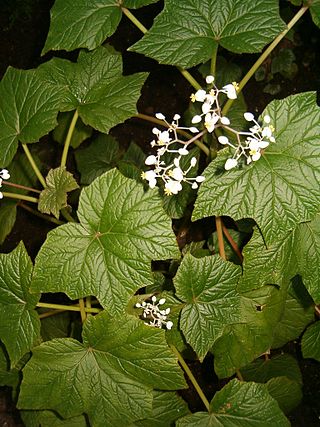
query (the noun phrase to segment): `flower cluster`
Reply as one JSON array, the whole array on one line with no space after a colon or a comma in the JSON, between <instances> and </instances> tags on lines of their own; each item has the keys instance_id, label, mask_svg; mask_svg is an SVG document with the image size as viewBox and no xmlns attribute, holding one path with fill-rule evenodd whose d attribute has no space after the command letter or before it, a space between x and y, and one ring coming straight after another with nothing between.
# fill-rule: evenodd
<instances>
[{"instance_id":1,"label":"flower cluster","mask_svg":"<svg viewBox=\"0 0 320 427\"><path fill-rule=\"evenodd\" d=\"M169 195L176 194L182 190L182 181L191 185L193 189L198 188L198 184L204 181L204 176L188 177L189 171L197 165L197 158L192 157L186 170L183 170L181 164L181 158L189 154L188 147L193 141L193 138L186 142L179 139L177 130L188 130L193 133L197 133L200 131L195 127L183 127L179 126L180 115L176 114L174 115L172 123L167 122L165 116L160 113L156 114L157 119L164 121L168 130L162 131L154 127L152 131L156 138L150 142L151 146L156 148L156 155L151 155L146 158L145 164L155 168L142 173L141 177L148 181L150 188L154 188L157 183L157 178L160 178L164 183L164 188L165 194ZM176 157L167 165L163 158L166 153L174 153Z\"/></svg>"},{"instance_id":2,"label":"flower cluster","mask_svg":"<svg viewBox=\"0 0 320 427\"><path fill-rule=\"evenodd\" d=\"M9 179L10 177L10 175L7 169L4 169L0 170L0 187L2 187L2 181L5 180ZM3 195L1 191L0 192L0 199L4 198L3 197Z\"/></svg>"},{"instance_id":3,"label":"flower cluster","mask_svg":"<svg viewBox=\"0 0 320 427\"><path fill-rule=\"evenodd\" d=\"M151 299L152 303L143 301L142 303L137 303L134 305L138 308L143 308L142 317L149 321L144 323L147 325L152 326L159 328L163 328L161 327L164 326L169 330L172 328L173 324L171 321L167 321L167 316L170 312L170 308L163 309L159 308L165 303L165 298L161 298L156 304L157 298L153 295Z\"/></svg>"}]
</instances>

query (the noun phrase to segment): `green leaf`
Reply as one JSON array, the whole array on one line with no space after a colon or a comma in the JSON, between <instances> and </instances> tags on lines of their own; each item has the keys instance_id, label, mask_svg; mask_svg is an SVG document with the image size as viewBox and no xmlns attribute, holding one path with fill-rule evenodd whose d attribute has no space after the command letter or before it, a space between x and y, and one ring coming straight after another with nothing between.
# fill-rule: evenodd
<instances>
[{"instance_id":1,"label":"green leaf","mask_svg":"<svg viewBox=\"0 0 320 427\"><path fill-rule=\"evenodd\" d=\"M280 408L286 414L290 413L293 409L299 405L301 401L303 396L301 386L296 382L287 378L285 375L281 377L273 378L267 382L267 386L269 394L277 401Z\"/></svg>"},{"instance_id":2,"label":"green leaf","mask_svg":"<svg viewBox=\"0 0 320 427\"><path fill-rule=\"evenodd\" d=\"M177 389L185 386L183 374L166 343L164 331L144 325L141 321L125 314L118 318L112 318L106 311L97 316L88 318L83 331L83 344L71 338L57 339L44 343L33 350L33 356L23 371L23 380L18 405L22 409L51 409L56 411L63 417L70 417L86 413L92 425L103 427L107 425L118 427L150 415L152 410L152 387L163 389Z\"/></svg>"},{"instance_id":3,"label":"green leaf","mask_svg":"<svg viewBox=\"0 0 320 427\"><path fill-rule=\"evenodd\" d=\"M320 322L318 321L308 327L302 338L301 347L302 345L302 353L304 358L312 358L320 362Z\"/></svg>"},{"instance_id":4,"label":"green leaf","mask_svg":"<svg viewBox=\"0 0 320 427\"><path fill-rule=\"evenodd\" d=\"M100 134L96 139L91 142L90 146L81 150L76 150L75 155L78 169L81 175L81 184L89 184L96 178L105 172L115 167L117 160L119 157L119 144L112 136Z\"/></svg>"},{"instance_id":5,"label":"green leaf","mask_svg":"<svg viewBox=\"0 0 320 427\"><path fill-rule=\"evenodd\" d=\"M174 392L166 392L154 391L153 396L152 411L152 415L148 418L141 420L137 421L129 427L165 427L172 426L176 420L182 416L187 415L189 412L187 404Z\"/></svg>"},{"instance_id":6,"label":"green leaf","mask_svg":"<svg viewBox=\"0 0 320 427\"><path fill-rule=\"evenodd\" d=\"M49 65L44 64L40 67L44 80L53 87L62 88L66 93L62 111L77 110L83 122L104 133L108 133L112 127L124 121L137 113L136 103L140 95L141 88L147 76L147 73L138 73L128 76L122 76L122 56L109 46L98 48L92 52L80 51L77 63L57 58L50 61Z\"/></svg>"},{"instance_id":7,"label":"green leaf","mask_svg":"<svg viewBox=\"0 0 320 427\"><path fill-rule=\"evenodd\" d=\"M70 326L70 317L69 313L61 313L53 316L47 317L41 319L41 337L44 341L48 341L55 338L63 338L69 336Z\"/></svg>"},{"instance_id":8,"label":"green leaf","mask_svg":"<svg viewBox=\"0 0 320 427\"><path fill-rule=\"evenodd\" d=\"M65 292L72 300L94 294L103 306L109 308L114 312L119 312L124 309L132 295L140 288L152 283L151 260L158 260L179 257L179 253L169 218L164 213L156 190L145 193L143 187L124 177L114 169L97 178L90 186L82 190L79 203L78 216L81 224L67 224L59 227L49 233L48 237L37 256L32 289L45 292Z\"/></svg>"},{"instance_id":9,"label":"green leaf","mask_svg":"<svg viewBox=\"0 0 320 427\"><path fill-rule=\"evenodd\" d=\"M320 28L320 0L313 0L313 1L310 6L310 11L313 22Z\"/></svg>"},{"instance_id":10,"label":"green leaf","mask_svg":"<svg viewBox=\"0 0 320 427\"><path fill-rule=\"evenodd\" d=\"M86 427L87 423L85 417L82 415L66 419L62 418L53 412L45 410L43 411L30 411L20 411L21 417L26 427L79 427Z\"/></svg>"},{"instance_id":11,"label":"green leaf","mask_svg":"<svg viewBox=\"0 0 320 427\"><path fill-rule=\"evenodd\" d=\"M15 389L18 385L20 381L20 379L19 370L15 368L11 369L10 368L10 364L6 353L5 350L1 344L0 346L0 386L9 386L14 388Z\"/></svg>"},{"instance_id":12,"label":"green leaf","mask_svg":"<svg viewBox=\"0 0 320 427\"><path fill-rule=\"evenodd\" d=\"M320 197L318 186L320 178L320 165L318 159L320 155L320 147L318 143L320 132L320 113L314 93L305 93L291 96L283 100L275 100L270 103L264 114L269 114L276 131L276 142L270 145L263 154L260 160L250 165L228 171L224 171L224 164L229 155L228 150L221 151L216 159L207 168L204 173L206 179L200 188L196 202L193 218L194 220L213 215L227 215L236 220L243 218L253 218L261 230L267 245L270 245L284 236L299 223L313 218L319 209Z\"/></svg>"},{"instance_id":13,"label":"green leaf","mask_svg":"<svg viewBox=\"0 0 320 427\"><path fill-rule=\"evenodd\" d=\"M240 276L241 272L239 267L224 261L218 256L205 257L198 259L189 254L186 254L174 279L174 283L177 297L182 300L185 304L181 311L180 327L187 341L192 347L199 357L203 359L207 352L218 337L222 335L224 326L230 323L237 323L240 319L240 310L239 306L240 296L236 290L236 286Z\"/></svg>"},{"instance_id":14,"label":"green leaf","mask_svg":"<svg viewBox=\"0 0 320 427\"><path fill-rule=\"evenodd\" d=\"M144 37L129 49L151 57L162 63L180 66L186 68L205 62L210 59L219 45L235 53L249 53L258 52L285 28L284 22L280 19L278 11L278 2L274 0L257 0L249 2L244 2L240 0L204 0L200 2L196 0L187 0L180 2L173 0L166 0L163 12L155 19L154 24Z\"/></svg>"},{"instance_id":15,"label":"green leaf","mask_svg":"<svg viewBox=\"0 0 320 427\"><path fill-rule=\"evenodd\" d=\"M72 120L73 114L72 112L66 112L64 113L60 113L58 117L58 126L54 130L52 135L53 135L54 140L61 144L64 144L70 125ZM83 124L82 120L78 117L71 139L70 143L71 147L76 148L84 141L92 135L92 128Z\"/></svg>"},{"instance_id":16,"label":"green leaf","mask_svg":"<svg viewBox=\"0 0 320 427\"><path fill-rule=\"evenodd\" d=\"M38 208L40 212L50 214L52 213L56 218L59 218L60 210L61 209L67 206L67 193L76 189L79 187L75 180L70 172L66 171L65 167L58 167L58 168L50 170L46 178L46 183L47 187L42 191L39 197Z\"/></svg>"},{"instance_id":17,"label":"green leaf","mask_svg":"<svg viewBox=\"0 0 320 427\"><path fill-rule=\"evenodd\" d=\"M11 231L15 223L16 219L16 209L17 203L12 200L9 199L5 200L1 200L0 207L0 225L1 223L0 232L0 244L2 244Z\"/></svg>"},{"instance_id":18,"label":"green leaf","mask_svg":"<svg viewBox=\"0 0 320 427\"><path fill-rule=\"evenodd\" d=\"M85 0L78 0L76 5L73 0L56 0L51 10L51 16L49 32L42 54L50 50L65 50L70 51L82 47L91 50L103 43L105 39L114 33L122 17L121 5L130 8L138 8L153 3L159 0L126 0L120 3L110 0L103 0L99 2L88 2Z\"/></svg>"},{"instance_id":19,"label":"green leaf","mask_svg":"<svg viewBox=\"0 0 320 427\"><path fill-rule=\"evenodd\" d=\"M267 386L263 384L247 383L240 382L234 378L221 390L216 393L210 404L210 413L199 412L189 416L184 417L177 421L177 427L213 427L217 426L230 427L242 426L245 427L266 427L270 426L285 427L290 426L290 423L281 411L277 403L269 394L267 390Z\"/></svg>"},{"instance_id":20,"label":"green leaf","mask_svg":"<svg viewBox=\"0 0 320 427\"><path fill-rule=\"evenodd\" d=\"M57 123L56 119L62 100L65 95L65 90L62 86L56 87L49 83L43 80L42 73L37 70L19 70L9 67L6 72L0 84L0 126L1 130L0 141L0 152L1 166L5 167L11 162L17 150L18 145L18 141L25 143L31 143L36 142L55 127ZM51 61L46 65L50 67Z\"/></svg>"},{"instance_id":21,"label":"green leaf","mask_svg":"<svg viewBox=\"0 0 320 427\"><path fill-rule=\"evenodd\" d=\"M4 344L9 355L11 363L11 367L14 367L24 354L31 350L40 338L40 323L38 315L34 309L39 299L39 293L31 294L29 291L32 274L33 266L22 242L21 242L16 249L9 254L0 254L0 338Z\"/></svg>"}]
</instances>

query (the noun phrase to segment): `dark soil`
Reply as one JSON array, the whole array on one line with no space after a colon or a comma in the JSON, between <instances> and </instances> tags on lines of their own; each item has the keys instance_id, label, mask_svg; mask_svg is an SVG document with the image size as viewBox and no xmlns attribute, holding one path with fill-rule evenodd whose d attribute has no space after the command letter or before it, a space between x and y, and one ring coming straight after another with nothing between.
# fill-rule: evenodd
<instances>
[{"instance_id":1,"label":"dark soil","mask_svg":"<svg viewBox=\"0 0 320 427\"><path fill-rule=\"evenodd\" d=\"M32 68L49 59L50 53L44 57L40 55L48 30L50 16L49 12L54 0L0 0L0 79L9 66L26 69ZM124 73L129 74L141 71L149 71L150 75L144 87L138 106L140 112L152 115L159 111L163 112L169 117L178 112L182 113L187 107L192 88L174 67L160 66L154 61L136 54L126 52L126 49L142 36L140 32L124 17L117 32L111 37L110 42L116 49L123 52ZM253 78L245 89L244 94L250 111L260 112L274 98L283 98L291 94L320 89L320 32L312 23L309 16L305 16L296 28L294 42L285 40L278 49L289 46L294 51L299 72L294 79L290 80L275 75L275 79L281 86L281 91L275 96L262 93L266 82L257 82ZM293 347L293 352L297 350L304 381L304 397L302 403L289 417L293 426L300 427L320 426L320 364L311 360L303 360L299 355L299 344ZM45 239L47 232L52 228L50 224L30 214L22 209L18 209L18 217L14 229L0 248L0 252L10 252L23 239L30 255L34 257ZM112 133L122 145L127 146L132 140L148 152L152 126L134 118L113 129ZM15 409L10 397L10 389L3 387L0 392L0 427L22 426L18 413ZM224 384L214 376L210 378L206 373L212 371L212 359L201 365L197 362L193 362L189 365L198 378L208 397L212 397L215 391ZM153 19L164 5L161 3L136 11L136 15L148 29L151 25ZM47 163L53 165L61 149L47 136L42 140L43 152L48 152ZM256 59L256 55L234 55L221 51L228 60L239 63L245 73ZM191 385L190 390L183 393L193 411L204 409ZM74 60L75 55L62 52L57 54ZM292 13L286 2L283 2L285 15ZM196 70L191 70L196 78L200 77ZM267 68L271 65L266 63Z\"/></svg>"}]
</instances>

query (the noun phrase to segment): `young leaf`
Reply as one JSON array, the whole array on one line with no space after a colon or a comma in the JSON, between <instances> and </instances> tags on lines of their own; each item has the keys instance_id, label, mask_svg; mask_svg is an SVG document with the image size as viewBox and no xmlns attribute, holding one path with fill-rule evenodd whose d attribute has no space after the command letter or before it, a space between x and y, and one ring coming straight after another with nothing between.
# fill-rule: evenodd
<instances>
[{"instance_id":1,"label":"young leaf","mask_svg":"<svg viewBox=\"0 0 320 427\"><path fill-rule=\"evenodd\" d=\"M22 242L21 242L15 250L8 254L0 254L0 339L4 343L10 359L13 368L24 354L28 352L38 342L40 335L40 322L37 314L34 309L39 299L39 293L31 294L29 291L33 267L32 263Z\"/></svg>"},{"instance_id":2,"label":"young leaf","mask_svg":"<svg viewBox=\"0 0 320 427\"><path fill-rule=\"evenodd\" d=\"M188 406L185 401L180 398L176 393L172 392L154 391L153 396L152 410L152 414L149 418L137 421L128 427L167 427L173 425L176 420L181 417L185 415L189 414Z\"/></svg>"},{"instance_id":3,"label":"young leaf","mask_svg":"<svg viewBox=\"0 0 320 427\"><path fill-rule=\"evenodd\" d=\"M37 70L19 70L9 67L0 83L0 152L1 166L5 167L11 162L17 150L18 145L18 141L25 143L32 143L37 141L55 127L57 123L56 119L63 97L65 97L65 90L62 86L56 87L49 83L43 81L42 74Z\"/></svg>"},{"instance_id":4,"label":"young leaf","mask_svg":"<svg viewBox=\"0 0 320 427\"><path fill-rule=\"evenodd\" d=\"M56 411L63 417L71 417L86 412L91 424L97 426L121 426L149 415L152 409L152 387L160 389L177 389L185 386L183 374L166 343L164 331L147 326L141 321L131 316L123 315L118 318L112 318L109 313L105 312L97 316L88 318L83 331L83 344L73 339L56 339L45 343L34 349L32 358L24 369L18 407L25 409L43 409L48 408Z\"/></svg>"},{"instance_id":5,"label":"young leaf","mask_svg":"<svg viewBox=\"0 0 320 427\"><path fill-rule=\"evenodd\" d=\"M237 426L266 427L270 426L289 427L290 423L279 408L278 404L269 394L265 384L246 383L233 379L221 390L216 393L210 404L210 413L199 412L182 418L176 422L177 427L209 427L214 426L233 427Z\"/></svg>"},{"instance_id":6,"label":"young leaf","mask_svg":"<svg viewBox=\"0 0 320 427\"><path fill-rule=\"evenodd\" d=\"M76 4L73 0L56 0L51 10L51 18L49 32L42 54L50 50L65 50L70 51L82 47L91 50L100 45L105 39L113 34L117 27L121 19L122 14L121 5L130 8L138 8L153 3L159 0L125 0L120 3L113 0L103 0L99 2L89 2L85 0L78 0Z\"/></svg>"},{"instance_id":7,"label":"young leaf","mask_svg":"<svg viewBox=\"0 0 320 427\"><path fill-rule=\"evenodd\" d=\"M89 184L96 178L105 172L113 168L116 164L116 162L120 155L118 142L110 135L106 135L100 134L96 139L92 141L89 147L76 151L75 156L79 172L81 173L81 184Z\"/></svg>"},{"instance_id":8,"label":"young leaf","mask_svg":"<svg viewBox=\"0 0 320 427\"><path fill-rule=\"evenodd\" d=\"M320 322L318 321L308 327L302 338L301 347L302 345L302 353L304 358L312 358L320 362Z\"/></svg>"},{"instance_id":9,"label":"young leaf","mask_svg":"<svg viewBox=\"0 0 320 427\"><path fill-rule=\"evenodd\" d=\"M129 49L151 57L162 63L180 66L186 68L205 62L210 59L219 45L230 51L238 53L250 53L259 51L286 27L279 16L277 0L258 0L247 2L239 0L204 0L200 2L196 0L186 0L182 2L174 0L166 0L164 10L155 20L154 24L144 37Z\"/></svg>"},{"instance_id":10,"label":"young leaf","mask_svg":"<svg viewBox=\"0 0 320 427\"><path fill-rule=\"evenodd\" d=\"M59 218L60 210L67 206L67 193L76 189L79 187L75 180L70 172L66 171L65 167L58 167L58 168L50 170L46 178L46 182L47 186L40 194L39 199L38 208L40 212L50 214L52 213L56 218Z\"/></svg>"},{"instance_id":11,"label":"young leaf","mask_svg":"<svg viewBox=\"0 0 320 427\"><path fill-rule=\"evenodd\" d=\"M32 289L47 292L64 292L73 299L94 294L103 306L118 313L124 309L132 295L140 288L152 283L151 260L158 260L179 257L179 253L169 218L164 213L156 190L145 193L142 187L135 182L122 176L117 170L111 170L98 178L81 193L78 212L80 224L67 224L59 227L49 233L48 237L37 256Z\"/></svg>"},{"instance_id":12,"label":"young leaf","mask_svg":"<svg viewBox=\"0 0 320 427\"><path fill-rule=\"evenodd\" d=\"M250 165L228 171L224 171L224 165L230 154L227 149L220 152L217 158L209 165L204 173L206 179L200 188L196 202L193 218L194 220L213 215L228 215L235 219L252 218L257 222L268 245L278 241L299 223L313 218L319 209L320 197L319 189L320 171L320 165L318 159L320 155L320 147L318 143L320 132L320 110L316 103L315 93L304 93L291 96L285 99L272 101L264 112L269 115L276 130L276 142L269 145L259 160Z\"/></svg>"},{"instance_id":13,"label":"young leaf","mask_svg":"<svg viewBox=\"0 0 320 427\"><path fill-rule=\"evenodd\" d=\"M121 55L109 46L97 48L94 52L81 51L76 64L66 60L56 58L40 67L43 80L53 87L62 88L66 93L61 111L77 110L83 122L104 133L108 133L111 128L136 114L136 103L140 95L141 88L147 76L147 73L138 73L127 76L122 76L122 62Z\"/></svg>"}]
</instances>

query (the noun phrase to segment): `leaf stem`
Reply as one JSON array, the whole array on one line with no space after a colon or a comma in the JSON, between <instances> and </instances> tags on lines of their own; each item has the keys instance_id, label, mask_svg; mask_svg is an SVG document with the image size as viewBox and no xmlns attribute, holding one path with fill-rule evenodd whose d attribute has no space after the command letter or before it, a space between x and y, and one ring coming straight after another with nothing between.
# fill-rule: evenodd
<instances>
[{"instance_id":1,"label":"leaf stem","mask_svg":"<svg viewBox=\"0 0 320 427\"><path fill-rule=\"evenodd\" d=\"M88 296L87 298L86 296L85 303L86 308L90 308L92 307L91 300L91 296ZM89 312L87 317L91 315Z\"/></svg>"},{"instance_id":2,"label":"leaf stem","mask_svg":"<svg viewBox=\"0 0 320 427\"><path fill-rule=\"evenodd\" d=\"M238 246L230 234L228 230L224 224L222 222L222 226L223 232L224 234L231 246L234 251L237 255L241 262L243 261L243 257L240 250Z\"/></svg>"},{"instance_id":3,"label":"leaf stem","mask_svg":"<svg viewBox=\"0 0 320 427\"><path fill-rule=\"evenodd\" d=\"M46 182L44 178L36 164L29 149L25 143L23 143L21 144L26 155L32 168L38 179L44 188L46 188Z\"/></svg>"},{"instance_id":4,"label":"leaf stem","mask_svg":"<svg viewBox=\"0 0 320 427\"><path fill-rule=\"evenodd\" d=\"M3 196L8 198L22 200L28 201L34 203L38 203L38 199L30 196L15 193L7 192L2 192Z\"/></svg>"},{"instance_id":5,"label":"leaf stem","mask_svg":"<svg viewBox=\"0 0 320 427\"><path fill-rule=\"evenodd\" d=\"M280 33L262 54L254 64L243 78L239 84L239 88L238 93L240 93L244 87L259 67L285 36L289 31L308 9L310 5L306 5L301 8L291 20L287 25L287 28ZM222 115L226 115L226 114L230 108L234 101L233 99L228 99L222 110Z\"/></svg>"},{"instance_id":6,"label":"leaf stem","mask_svg":"<svg viewBox=\"0 0 320 427\"><path fill-rule=\"evenodd\" d=\"M86 319L86 314L84 300L83 298L80 298L79 301L80 312L81 318L82 323L84 323Z\"/></svg>"},{"instance_id":7,"label":"leaf stem","mask_svg":"<svg viewBox=\"0 0 320 427\"><path fill-rule=\"evenodd\" d=\"M39 319L43 319L49 317L60 314L61 313L65 312L65 310L52 310L54 311L49 311L39 314Z\"/></svg>"},{"instance_id":8,"label":"leaf stem","mask_svg":"<svg viewBox=\"0 0 320 427\"><path fill-rule=\"evenodd\" d=\"M218 243L219 253L222 259L226 260L226 256L225 252L223 235L222 222L222 220L220 216L216 216L215 219L217 233Z\"/></svg>"},{"instance_id":9,"label":"leaf stem","mask_svg":"<svg viewBox=\"0 0 320 427\"><path fill-rule=\"evenodd\" d=\"M314 307L317 314L318 315L320 316L320 309L316 304Z\"/></svg>"},{"instance_id":10,"label":"leaf stem","mask_svg":"<svg viewBox=\"0 0 320 427\"><path fill-rule=\"evenodd\" d=\"M68 211L66 208L61 209L61 213L68 222L72 222L76 223L77 222Z\"/></svg>"},{"instance_id":11,"label":"leaf stem","mask_svg":"<svg viewBox=\"0 0 320 427\"><path fill-rule=\"evenodd\" d=\"M213 54L211 58L210 69L210 74L213 76L215 76L216 66L217 55L218 47L219 46L217 42L214 46Z\"/></svg>"},{"instance_id":12,"label":"leaf stem","mask_svg":"<svg viewBox=\"0 0 320 427\"><path fill-rule=\"evenodd\" d=\"M2 185L5 185L20 189L25 190L31 192L37 193L41 193L41 191L36 189L19 184L14 183L3 180L2 183Z\"/></svg>"},{"instance_id":13,"label":"leaf stem","mask_svg":"<svg viewBox=\"0 0 320 427\"><path fill-rule=\"evenodd\" d=\"M48 308L56 310L76 311L80 312L81 310L79 306L77 305L62 305L58 304L46 303L38 302L36 305L37 307ZM103 310L102 309L96 308L88 308L84 307L84 311L88 313L99 313Z\"/></svg>"},{"instance_id":14,"label":"leaf stem","mask_svg":"<svg viewBox=\"0 0 320 427\"><path fill-rule=\"evenodd\" d=\"M205 406L208 412L210 412L210 405L207 399L197 381L180 353L175 346L171 345L170 346L170 347L173 352L177 357L180 364L183 368L192 383L201 399Z\"/></svg>"},{"instance_id":15,"label":"leaf stem","mask_svg":"<svg viewBox=\"0 0 320 427\"><path fill-rule=\"evenodd\" d=\"M240 381L244 382L244 379L239 369L236 369L236 373L237 377Z\"/></svg>"},{"instance_id":16,"label":"leaf stem","mask_svg":"<svg viewBox=\"0 0 320 427\"><path fill-rule=\"evenodd\" d=\"M145 35L148 31L146 27L126 8L125 7L121 7L122 12L126 15L129 20ZM186 79L196 90L201 89L201 86L193 77L188 71L178 66L177 67L177 68L180 72Z\"/></svg>"},{"instance_id":17,"label":"leaf stem","mask_svg":"<svg viewBox=\"0 0 320 427\"><path fill-rule=\"evenodd\" d=\"M64 223L64 222L57 219L48 215L41 213L40 212L21 202L17 204L19 205L18 206L31 213L36 216L45 220L53 223L57 225L63 225Z\"/></svg>"},{"instance_id":18,"label":"leaf stem","mask_svg":"<svg viewBox=\"0 0 320 427\"><path fill-rule=\"evenodd\" d=\"M73 133L79 116L77 110L75 110L73 117L70 124L66 138L64 145L61 161L61 167L65 167L66 165L67 158L68 152L70 145Z\"/></svg>"}]
</instances>

